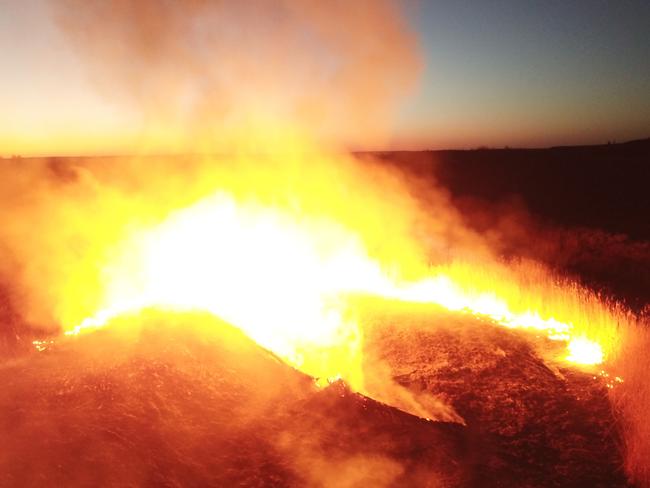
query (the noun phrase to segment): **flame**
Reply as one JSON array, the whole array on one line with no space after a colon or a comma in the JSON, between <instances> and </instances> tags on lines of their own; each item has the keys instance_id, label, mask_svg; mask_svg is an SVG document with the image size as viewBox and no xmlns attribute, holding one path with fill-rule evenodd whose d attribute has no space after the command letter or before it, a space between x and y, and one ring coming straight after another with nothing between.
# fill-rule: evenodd
<instances>
[{"instance_id":1,"label":"flame","mask_svg":"<svg viewBox=\"0 0 650 488\"><path fill-rule=\"evenodd\" d=\"M585 338L579 337L570 341L567 347L568 347L569 355L567 359L574 362L582 364L599 364L603 362L603 352L601 347L596 343Z\"/></svg>"},{"instance_id":2,"label":"flame","mask_svg":"<svg viewBox=\"0 0 650 488\"><path fill-rule=\"evenodd\" d=\"M90 185L81 202L67 201L47 214L53 237L63 228L66 246L82 232L90 238L70 254L51 260L57 272L47 278L52 285L41 298L53 298L53 316L69 337L101 327L120 315L137 313L147 308L208 312L241 329L253 340L319 381L340 377L357 390L364 393L363 344L363 314L356 296L368 296L414 304L433 304L455 312L473 315L512 328L527 329L567 347L564 360L574 364L602 364L618 350L618 325L625 320L621 312L572 283L559 281L542 266L526 262L504 264L476 244L481 240L458 231L460 221L439 198L431 208L408 192L412 182L382 165L365 165L353 157L323 152L286 133L283 137L265 138L260 146L269 148L269 156L242 154L229 163L208 158L194 165L164 164L143 172L144 161L135 161L130 165L83 168L81 184ZM471 252L454 254L448 259L432 259L429 246L442 233L441 242L465 246ZM69 194L76 199L79 192L70 187ZM455 232L462 237L447 237Z\"/></svg>"},{"instance_id":3,"label":"flame","mask_svg":"<svg viewBox=\"0 0 650 488\"><path fill-rule=\"evenodd\" d=\"M352 370L352 356L347 353L359 338L356 325L346 322L341 305L342 294L381 286L383 278L380 269L365 255L360 242L335 223L317 220L298 223L283 213L253 205L239 205L231 195L220 192L185 210L176 213L158 227L133 236L126 246L128 253L104 271L109 284L103 309L95 316L84 321L69 333L76 333L84 328L101 326L117 315L149 307L159 307L177 310L206 310L241 328L254 340L300 368L323 378L336 376L341 371ZM313 363L319 351L328 351L329 363L337 365L337 369L318 370Z\"/></svg>"},{"instance_id":4,"label":"flame","mask_svg":"<svg viewBox=\"0 0 650 488\"><path fill-rule=\"evenodd\" d=\"M605 358L601 344L578 333L573 323L543 316L536 310L513 311L517 301L509 280L488 275L482 284L480 278L487 265L477 271L468 263L453 263L446 266L422 267L419 278L411 279L370 253L364 236L330 216L305 213L283 205L265 204L239 197L233 191L219 190L187 208L175 211L159 224L133 232L116 247L111 259L102 269L103 295L96 312L65 332L70 336L105 325L114 317L152 307L174 310L200 310L212 313L240 328L255 341L296 367L324 381L329 378L344 377L355 389L364 390L360 354L362 330L349 312L349 297L359 294L376 296L408 302L438 304L450 310L486 317L506 327L539 330L550 339L568 343L566 360L580 364L600 364Z\"/></svg>"}]
</instances>

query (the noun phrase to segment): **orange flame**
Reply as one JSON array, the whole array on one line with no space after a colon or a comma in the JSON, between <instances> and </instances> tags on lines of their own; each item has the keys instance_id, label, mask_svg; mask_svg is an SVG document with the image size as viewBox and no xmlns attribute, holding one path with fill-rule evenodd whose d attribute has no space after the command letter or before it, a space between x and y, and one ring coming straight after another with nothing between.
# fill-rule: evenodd
<instances>
[{"instance_id":1,"label":"orange flame","mask_svg":"<svg viewBox=\"0 0 650 488\"><path fill-rule=\"evenodd\" d=\"M445 266L429 267L420 262L418 270L405 269L417 260L408 245L401 245L388 256L397 260L401 268L385 255L369 252L368 244L376 242L366 229L350 226L377 208L363 209L358 215L339 218L331 209L333 198L329 189L317 192L323 208L329 208L330 214L304 211L304 188L294 187L294 205L264 203L237 195L237 189L256 182L249 176L241 187L219 190L185 209L174 212L159 224L133 232L117 246L102 271L103 292L96 312L66 331L69 336L104 325L118 315L153 307L175 310L201 310L208 311L239 327L254 340L305 372L322 379L341 376L359 390L363 389L360 353L361 332L359 326L349 315L347 297L358 294L371 295L410 302L439 304L447 309L487 317L506 327L532 329L543 332L548 338L567 343L567 360L578 364L598 364L604 361L605 351L596 334L589 336L579 322L599 320L608 334L615 330L615 317L603 304L586 301L570 288L545 285L565 298L559 300L553 297L538 310L531 307L537 298L550 292L539 287L528 290L516 282L517 273L508 274L495 263L485 262L477 264L454 262ZM549 303L558 307L559 319L548 313ZM256 191L274 184L265 182Z\"/></svg>"}]
</instances>

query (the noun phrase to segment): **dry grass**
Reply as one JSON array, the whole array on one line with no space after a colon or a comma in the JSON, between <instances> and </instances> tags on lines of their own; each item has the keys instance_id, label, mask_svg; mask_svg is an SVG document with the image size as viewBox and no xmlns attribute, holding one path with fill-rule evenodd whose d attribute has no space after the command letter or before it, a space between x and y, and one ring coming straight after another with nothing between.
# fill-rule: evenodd
<instances>
[{"instance_id":1,"label":"dry grass","mask_svg":"<svg viewBox=\"0 0 650 488\"><path fill-rule=\"evenodd\" d=\"M624 444L623 448L625 452L625 469L631 481L643 487L650 487L650 382L648 377L650 353L650 324L647 316L620 332L622 337L620 352L611 364L612 370L624 380L622 384L615 385L610 392L610 397L615 412L620 421Z\"/></svg>"}]
</instances>

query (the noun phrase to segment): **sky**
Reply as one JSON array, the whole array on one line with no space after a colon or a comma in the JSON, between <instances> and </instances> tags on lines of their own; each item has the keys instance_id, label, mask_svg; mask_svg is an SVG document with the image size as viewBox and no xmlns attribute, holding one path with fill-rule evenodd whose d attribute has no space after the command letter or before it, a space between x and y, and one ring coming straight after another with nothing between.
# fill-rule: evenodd
<instances>
[{"instance_id":1,"label":"sky","mask_svg":"<svg viewBox=\"0 0 650 488\"><path fill-rule=\"evenodd\" d=\"M404 123L422 142L436 147L509 146L539 146L617 141L650 137L650 4L647 0L631 1L580 0L558 1L497 0L484 2L459 0L455 1L421 1L419 16L411 18L420 36L426 66L420 92L403 116Z\"/></svg>"},{"instance_id":2,"label":"sky","mask_svg":"<svg viewBox=\"0 0 650 488\"><path fill-rule=\"evenodd\" d=\"M395 114L386 148L427 149L490 147L539 147L627 140L650 137L650 2L626 0L557 1L497 0L488 2L405 0L405 16L418 41L423 67L417 86ZM140 113L127 105L118 103L97 91L76 51L72 49L52 17L51 10L45 0L0 0L0 155L121 153L130 151L137 145L144 122Z\"/></svg>"}]
</instances>

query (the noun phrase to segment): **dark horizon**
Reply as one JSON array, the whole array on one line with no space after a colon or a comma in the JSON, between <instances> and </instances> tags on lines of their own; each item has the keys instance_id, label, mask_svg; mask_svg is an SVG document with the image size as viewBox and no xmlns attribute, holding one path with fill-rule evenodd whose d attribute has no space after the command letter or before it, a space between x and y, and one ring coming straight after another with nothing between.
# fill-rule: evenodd
<instances>
[{"instance_id":1,"label":"dark horizon","mask_svg":"<svg viewBox=\"0 0 650 488\"><path fill-rule=\"evenodd\" d=\"M592 148L641 144L650 144L650 136L622 141L613 140L600 143L563 145L541 146L480 146L433 148L360 149L348 148L347 151L354 154L413 153L431 152L435 153L454 152L499 151L541 151L557 149L586 148ZM17 159L78 158L114 158L137 157L151 158L158 157L164 158L169 157L208 156L227 156L228 152L208 152L148 153L114 153L92 154L52 154L48 153L32 155L14 154L8 154L0 155L0 159L5 160Z\"/></svg>"}]
</instances>

